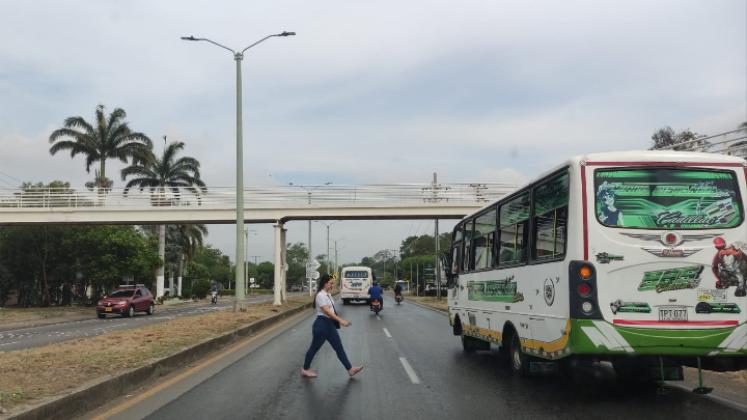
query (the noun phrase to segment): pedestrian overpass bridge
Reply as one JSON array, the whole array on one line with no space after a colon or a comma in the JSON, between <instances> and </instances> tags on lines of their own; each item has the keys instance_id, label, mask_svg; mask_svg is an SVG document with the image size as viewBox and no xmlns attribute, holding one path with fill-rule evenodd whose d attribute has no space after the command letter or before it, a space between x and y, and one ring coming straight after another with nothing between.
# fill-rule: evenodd
<instances>
[{"instance_id":1,"label":"pedestrian overpass bridge","mask_svg":"<svg viewBox=\"0 0 747 420\"><path fill-rule=\"evenodd\" d=\"M244 188L244 214L246 223L283 223L294 220L459 219L512 191L517 186L505 183L481 183L429 184L394 184L254 186ZM236 190L231 187L214 187L195 195L183 188L178 191L123 189L96 190L67 188L18 190L6 189L0 190L0 225L121 224L231 224L236 222Z\"/></svg>"}]
</instances>

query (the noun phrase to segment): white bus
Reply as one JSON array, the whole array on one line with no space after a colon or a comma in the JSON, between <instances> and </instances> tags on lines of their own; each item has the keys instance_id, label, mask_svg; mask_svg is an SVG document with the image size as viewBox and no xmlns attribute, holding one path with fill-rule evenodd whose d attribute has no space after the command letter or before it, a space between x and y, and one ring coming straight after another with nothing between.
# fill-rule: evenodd
<instances>
[{"instance_id":1,"label":"white bus","mask_svg":"<svg viewBox=\"0 0 747 420\"><path fill-rule=\"evenodd\" d=\"M729 371L747 368L747 229L745 221L747 163L741 158L709 154L668 151L644 151L592 154L571 158L504 198L463 219L453 230L453 243L448 259L448 313L454 335L461 336L465 350L489 349L491 345L505 347L515 374L559 372L569 358L610 361L621 379L640 380L647 378L682 379L682 365Z\"/></svg>"},{"instance_id":2,"label":"white bus","mask_svg":"<svg viewBox=\"0 0 747 420\"><path fill-rule=\"evenodd\" d=\"M371 268L367 267L343 267L341 275L341 298L344 305L354 302L369 302L370 295L368 294L368 290L372 285L373 278Z\"/></svg>"}]
</instances>

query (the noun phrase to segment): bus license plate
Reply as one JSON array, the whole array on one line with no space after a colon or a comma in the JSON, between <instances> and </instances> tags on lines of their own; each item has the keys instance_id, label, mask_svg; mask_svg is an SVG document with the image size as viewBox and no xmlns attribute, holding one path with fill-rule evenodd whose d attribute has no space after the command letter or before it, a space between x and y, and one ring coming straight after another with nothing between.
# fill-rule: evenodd
<instances>
[{"instance_id":1,"label":"bus license plate","mask_svg":"<svg viewBox=\"0 0 747 420\"><path fill-rule=\"evenodd\" d=\"M683 308L659 308L659 321L687 321L687 308L681 307Z\"/></svg>"}]
</instances>

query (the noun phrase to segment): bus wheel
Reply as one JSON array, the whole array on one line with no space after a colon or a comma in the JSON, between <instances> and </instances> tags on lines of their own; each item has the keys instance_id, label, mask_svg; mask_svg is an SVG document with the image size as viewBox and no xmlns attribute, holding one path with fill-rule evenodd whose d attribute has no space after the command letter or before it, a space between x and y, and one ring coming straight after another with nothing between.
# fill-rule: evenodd
<instances>
[{"instance_id":1,"label":"bus wheel","mask_svg":"<svg viewBox=\"0 0 747 420\"><path fill-rule=\"evenodd\" d=\"M465 336L466 335L461 335L461 339L463 347L464 352L475 352L475 348L472 344L472 340L476 340L474 338Z\"/></svg>"},{"instance_id":2,"label":"bus wheel","mask_svg":"<svg viewBox=\"0 0 747 420\"><path fill-rule=\"evenodd\" d=\"M347 305L349 304L349 300L347 299L342 299L343 303L343 305Z\"/></svg>"},{"instance_id":3,"label":"bus wheel","mask_svg":"<svg viewBox=\"0 0 747 420\"><path fill-rule=\"evenodd\" d=\"M642 384L650 381L649 368L647 365L633 362L622 359L618 359L612 361L613 368L619 380L624 383L635 384Z\"/></svg>"},{"instance_id":4,"label":"bus wheel","mask_svg":"<svg viewBox=\"0 0 747 420\"><path fill-rule=\"evenodd\" d=\"M510 340L510 358L512 370L516 376L525 376L526 372L526 366L528 362L529 357L523 353L521 347L521 343L518 334L513 333Z\"/></svg>"}]
</instances>

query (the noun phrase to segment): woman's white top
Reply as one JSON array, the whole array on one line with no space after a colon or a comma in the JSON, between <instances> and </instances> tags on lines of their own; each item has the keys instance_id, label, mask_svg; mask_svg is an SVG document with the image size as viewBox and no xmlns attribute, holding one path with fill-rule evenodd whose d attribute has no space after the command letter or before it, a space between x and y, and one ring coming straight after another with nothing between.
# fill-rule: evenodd
<instances>
[{"instance_id":1,"label":"woman's white top","mask_svg":"<svg viewBox=\"0 0 747 420\"><path fill-rule=\"evenodd\" d=\"M326 305L328 308L334 312L334 305L330 294L324 291L320 291L316 296L315 301L316 308L316 312L318 316L323 316L329 318L328 314L325 314L321 307Z\"/></svg>"}]
</instances>

